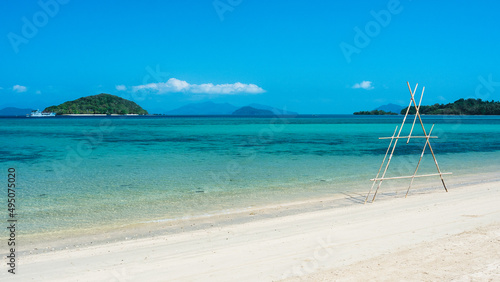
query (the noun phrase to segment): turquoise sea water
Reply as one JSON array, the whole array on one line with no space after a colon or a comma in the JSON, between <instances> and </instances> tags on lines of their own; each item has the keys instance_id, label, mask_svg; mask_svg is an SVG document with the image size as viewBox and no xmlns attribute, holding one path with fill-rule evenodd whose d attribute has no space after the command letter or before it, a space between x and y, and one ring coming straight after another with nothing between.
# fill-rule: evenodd
<instances>
[{"instance_id":1,"label":"turquoise sea water","mask_svg":"<svg viewBox=\"0 0 500 282\"><path fill-rule=\"evenodd\" d=\"M366 193L379 167L390 141L377 138L391 135L402 120L401 116L362 117L337 115L287 118L177 117L112 117L0 118L0 166L6 187L7 168L15 167L19 188L17 198L21 230L25 234L44 234L67 230L78 230L83 232L105 226L110 228L144 222L161 221L233 211L246 208L335 195L341 193ZM480 172L498 174L500 154L500 117L474 117L424 116L427 131L435 123L433 134L440 137L431 141L442 171L455 173L445 178L450 180ZM405 140L400 140L387 176L411 175L420 155L425 139L412 139L408 145ZM423 174L437 172L428 149L419 172ZM407 188L408 180L384 184L384 191ZM418 122L412 135L423 135ZM440 187L439 178L432 178L432 184ZM407 124L401 135L407 135L411 126Z\"/></svg>"}]
</instances>

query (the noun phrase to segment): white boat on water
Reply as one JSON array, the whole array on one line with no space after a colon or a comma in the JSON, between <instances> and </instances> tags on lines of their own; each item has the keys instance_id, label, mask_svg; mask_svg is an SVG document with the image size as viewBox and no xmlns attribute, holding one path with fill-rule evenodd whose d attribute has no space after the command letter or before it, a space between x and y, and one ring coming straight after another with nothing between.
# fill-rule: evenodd
<instances>
[{"instance_id":1,"label":"white boat on water","mask_svg":"<svg viewBox=\"0 0 500 282\"><path fill-rule=\"evenodd\" d=\"M52 117L56 116L56 113L52 112L42 112L38 110L34 111L32 111L29 115L29 117Z\"/></svg>"}]
</instances>

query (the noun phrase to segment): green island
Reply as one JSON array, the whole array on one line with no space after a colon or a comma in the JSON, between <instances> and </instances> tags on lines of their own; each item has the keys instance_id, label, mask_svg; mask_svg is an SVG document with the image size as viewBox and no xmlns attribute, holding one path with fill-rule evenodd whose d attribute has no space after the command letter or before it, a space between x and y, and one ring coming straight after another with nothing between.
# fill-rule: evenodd
<instances>
[{"instance_id":1,"label":"green island","mask_svg":"<svg viewBox=\"0 0 500 282\"><path fill-rule=\"evenodd\" d=\"M148 112L135 103L117 96L109 94L101 93L101 94L83 97L72 101L68 101L56 106L51 106L44 109L44 112L54 112L58 115L73 114L116 114L123 115L130 114L147 115Z\"/></svg>"},{"instance_id":2,"label":"green island","mask_svg":"<svg viewBox=\"0 0 500 282\"><path fill-rule=\"evenodd\" d=\"M397 113L389 112L387 112L383 110L374 110L370 111L362 111L352 113L355 115L398 115Z\"/></svg>"},{"instance_id":3,"label":"green island","mask_svg":"<svg viewBox=\"0 0 500 282\"><path fill-rule=\"evenodd\" d=\"M452 103L444 104L439 104L437 103L433 105L427 106L422 105L419 110L420 114L433 115L500 115L500 102L490 101L484 101L480 99L472 99L474 98L464 99L462 98ZM410 106L409 114L415 114L416 112L414 106ZM404 108L400 113L405 115L407 108Z\"/></svg>"},{"instance_id":4,"label":"green island","mask_svg":"<svg viewBox=\"0 0 500 282\"><path fill-rule=\"evenodd\" d=\"M419 112L424 115L500 115L500 102L492 101L484 101L481 99L476 99L472 98L466 99L462 98L452 103L444 104L437 103L433 105L421 105ZM373 110L371 111L361 111L352 113L355 115L396 115L396 113L380 110ZM411 106L409 110L409 114L416 114L415 107ZM406 114L407 107L401 110L400 114Z\"/></svg>"}]
</instances>

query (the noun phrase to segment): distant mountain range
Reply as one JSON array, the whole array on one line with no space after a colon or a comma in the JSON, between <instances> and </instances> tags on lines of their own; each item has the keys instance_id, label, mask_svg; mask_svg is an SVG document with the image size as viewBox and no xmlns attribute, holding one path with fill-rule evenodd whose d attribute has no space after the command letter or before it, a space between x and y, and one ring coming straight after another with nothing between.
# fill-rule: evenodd
<instances>
[{"instance_id":1,"label":"distant mountain range","mask_svg":"<svg viewBox=\"0 0 500 282\"><path fill-rule=\"evenodd\" d=\"M247 106L262 110L268 110L272 112L276 115L287 115L294 116L299 114L297 112L289 111L285 107L282 109L275 108L270 106L259 104L253 103Z\"/></svg>"},{"instance_id":2,"label":"distant mountain range","mask_svg":"<svg viewBox=\"0 0 500 282\"><path fill-rule=\"evenodd\" d=\"M33 111L33 109L25 109L13 107L7 107L5 108L0 110L0 116L25 116Z\"/></svg>"},{"instance_id":3,"label":"distant mountain range","mask_svg":"<svg viewBox=\"0 0 500 282\"><path fill-rule=\"evenodd\" d=\"M389 103L390 104L380 106L374 110L389 112L392 112L398 114L399 114L404 107L395 104Z\"/></svg>"},{"instance_id":4,"label":"distant mountain range","mask_svg":"<svg viewBox=\"0 0 500 282\"><path fill-rule=\"evenodd\" d=\"M209 101L208 102L198 103L192 103L167 112L164 114L171 115L230 115L239 108L228 103L216 103Z\"/></svg>"},{"instance_id":5,"label":"distant mountain range","mask_svg":"<svg viewBox=\"0 0 500 282\"><path fill-rule=\"evenodd\" d=\"M243 116L273 116L274 114L272 111L263 109L258 109L253 107L247 106L240 108L232 113L232 115Z\"/></svg>"},{"instance_id":6,"label":"distant mountain range","mask_svg":"<svg viewBox=\"0 0 500 282\"><path fill-rule=\"evenodd\" d=\"M247 106L240 108L228 103L216 103L209 101L208 102L198 103L191 103L173 110L165 112L166 115L231 115L235 113L235 115L297 115L298 113L290 111L278 109L270 106L258 104L251 104Z\"/></svg>"},{"instance_id":7,"label":"distant mountain range","mask_svg":"<svg viewBox=\"0 0 500 282\"><path fill-rule=\"evenodd\" d=\"M107 94L100 94L98 95L84 97L73 101L69 101L57 106L46 107L45 111L51 112L55 112L59 115L64 114L100 114L104 113L117 114L128 114L132 113L147 114L147 112L134 103L116 96ZM165 112L166 115L177 115L181 116L186 115L228 115L253 116L258 115L265 116L276 115L280 116L283 115L294 116L299 114L285 109L280 109L265 105L253 103L243 107L238 107L228 103L216 103L209 101L208 102L188 104L173 110ZM34 109L24 109L12 107L6 107L0 111L0 116L24 116L32 112Z\"/></svg>"}]
</instances>

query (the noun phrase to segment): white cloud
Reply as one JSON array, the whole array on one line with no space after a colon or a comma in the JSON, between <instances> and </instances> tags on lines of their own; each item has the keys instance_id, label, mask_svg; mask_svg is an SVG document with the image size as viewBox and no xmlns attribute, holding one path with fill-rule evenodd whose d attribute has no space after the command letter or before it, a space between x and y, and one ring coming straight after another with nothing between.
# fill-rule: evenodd
<instances>
[{"instance_id":1,"label":"white cloud","mask_svg":"<svg viewBox=\"0 0 500 282\"><path fill-rule=\"evenodd\" d=\"M116 90L120 91L124 91L128 88L124 85L116 85Z\"/></svg>"},{"instance_id":2,"label":"white cloud","mask_svg":"<svg viewBox=\"0 0 500 282\"><path fill-rule=\"evenodd\" d=\"M218 84L214 85L213 83L197 84L192 84L175 78L171 78L166 82L144 84L146 85L131 86L134 92L143 90L144 91L156 92L158 94L162 94L176 92L180 92L200 94L227 95L238 94L255 94L264 93L265 90L254 84L245 84L238 82L231 84Z\"/></svg>"},{"instance_id":3,"label":"white cloud","mask_svg":"<svg viewBox=\"0 0 500 282\"><path fill-rule=\"evenodd\" d=\"M27 91L27 87L25 86L17 85L15 85L11 88L15 91L19 93L25 92Z\"/></svg>"},{"instance_id":4,"label":"white cloud","mask_svg":"<svg viewBox=\"0 0 500 282\"><path fill-rule=\"evenodd\" d=\"M41 92L42 91L38 90L34 93L39 94L41 94Z\"/></svg>"},{"instance_id":5,"label":"white cloud","mask_svg":"<svg viewBox=\"0 0 500 282\"><path fill-rule=\"evenodd\" d=\"M361 83L357 83L352 86L352 88L356 89L361 88L367 90L371 90L375 88L372 86L372 82L370 81L362 81Z\"/></svg>"}]
</instances>

